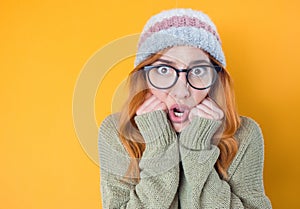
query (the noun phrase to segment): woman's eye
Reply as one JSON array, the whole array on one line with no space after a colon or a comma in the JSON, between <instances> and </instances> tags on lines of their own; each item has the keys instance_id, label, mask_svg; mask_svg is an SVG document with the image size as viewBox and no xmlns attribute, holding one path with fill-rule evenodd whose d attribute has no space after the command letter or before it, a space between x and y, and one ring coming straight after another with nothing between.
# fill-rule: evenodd
<instances>
[{"instance_id":1,"label":"woman's eye","mask_svg":"<svg viewBox=\"0 0 300 209\"><path fill-rule=\"evenodd\" d=\"M171 73L170 72L170 67L165 66L161 66L157 68L158 73L164 75Z\"/></svg>"},{"instance_id":2,"label":"woman's eye","mask_svg":"<svg viewBox=\"0 0 300 209\"><path fill-rule=\"evenodd\" d=\"M192 75L197 76L201 76L205 73L205 69L201 67L195 67L197 68L193 68L191 71Z\"/></svg>"}]
</instances>

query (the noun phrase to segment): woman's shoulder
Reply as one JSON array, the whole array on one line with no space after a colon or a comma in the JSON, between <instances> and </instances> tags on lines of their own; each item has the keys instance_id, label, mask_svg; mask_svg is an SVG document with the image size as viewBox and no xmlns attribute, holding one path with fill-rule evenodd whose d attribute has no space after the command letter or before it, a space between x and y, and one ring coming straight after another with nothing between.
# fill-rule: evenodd
<instances>
[{"instance_id":1,"label":"woman's shoulder","mask_svg":"<svg viewBox=\"0 0 300 209\"><path fill-rule=\"evenodd\" d=\"M243 152L243 150L246 150L250 144L252 148L261 149L259 150L263 151L263 148L264 142L262 130L259 124L253 119L249 117L245 116L240 116L241 122L240 126L234 135L239 144L239 152Z\"/></svg>"},{"instance_id":2,"label":"woman's shoulder","mask_svg":"<svg viewBox=\"0 0 300 209\"><path fill-rule=\"evenodd\" d=\"M115 114L110 114L104 118L102 122L101 121L100 129L117 129L118 127L118 123L120 119L120 113L113 113Z\"/></svg>"},{"instance_id":3,"label":"woman's shoulder","mask_svg":"<svg viewBox=\"0 0 300 209\"><path fill-rule=\"evenodd\" d=\"M118 125L120 117L120 113L115 113L117 114L112 114L107 116L102 122L99 129L98 144L98 151L100 159L101 169L101 176L106 179L111 174L121 177L125 175L129 165L130 159L128 154L119 137Z\"/></svg>"},{"instance_id":4,"label":"woman's shoulder","mask_svg":"<svg viewBox=\"0 0 300 209\"><path fill-rule=\"evenodd\" d=\"M236 141L237 139L240 144L250 143L248 142L258 140L262 140L262 131L260 125L253 119L249 117L245 116L240 116L241 121L240 126L237 130L235 134Z\"/></svg>"},{"instance_id":5,"label":"woman's shoulder","mask_svg":"<svg viewBox=\"0 0 300 209\"><path fill-rule=\"evenodd\" d=\"M240 116L241 122L240 126L236 132L234 136L235 138L238 142L238 147L239 145L238 151L228 170L229 176L231 176L235 171L243 159L249 161L256 161L259 159L263 159L264 151L264 145L262 132L260 126L256 121L249 117L244 116ZM247 157L244 156L247 155Z\"/></svg>"},{"instance_id":6,"label":"woman's shoulder","mask_svg":"<svg viewBox=\"0 0 300 209\"><path fill-rule=\"evenodd\" d=\"M105 145L110 147L117 151L124 153L126 152L120 140L119 135L119 127L120 113L115 113L107 116L102 122L99 128L99 130L98 143L100 147L98 148L101 148L100 144L101 146Z\"/></svg>"}]
</instances>

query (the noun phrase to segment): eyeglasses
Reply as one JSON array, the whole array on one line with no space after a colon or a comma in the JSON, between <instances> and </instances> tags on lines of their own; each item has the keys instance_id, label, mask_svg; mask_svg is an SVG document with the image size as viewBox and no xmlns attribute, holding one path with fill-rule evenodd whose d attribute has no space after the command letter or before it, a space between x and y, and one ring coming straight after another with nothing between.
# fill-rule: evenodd
<instances>
[{"instance_id":1,"label":"eyeglasses","mask_svg":"<svg viewBox=\"0 0 300 209\"><path fill-rule=\"evenodd\" d=\"M148 80L152 86L158 89L166 89L170 88L175 85L178 79L179 73L186 72L186 78L189 85L195 89L202 90L206 89L212 86L215 82L217 77L217 73L223 69L219 66L207 65L200 65L196 66L186 69L177 69L174 67L167 65L156 65L154 66L144 66L144 70L146 73Z\"/></svg>"}]
</instances>

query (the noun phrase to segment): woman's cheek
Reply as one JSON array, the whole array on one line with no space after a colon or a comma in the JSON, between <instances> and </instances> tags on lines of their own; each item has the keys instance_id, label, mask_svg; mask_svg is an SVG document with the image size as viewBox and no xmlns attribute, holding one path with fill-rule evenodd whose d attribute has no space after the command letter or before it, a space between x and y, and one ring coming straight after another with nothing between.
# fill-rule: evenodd
<instances>
[{"instance_id":1,"label":"woman's cheek","mask_svg":"<svg viewBox=\"0 0 300 209\"><path fill-rule=\"evenodd\" d=\"M168 94L166 91L158 89L150 88L150 92L155 96L161 101L165 103L166 103L166 99Z\"/></svg>"},{"instance_id":2,"label":"woman's cheek","mask_svg":"<svg viewBox=\"0 0 300 209\"><path fill-rule=\"evenodd\" d=\"M195 104L195 106L201 103L207 96L209 91L207 90L199 90L193 89L195 90L192 90L193 99Z\"/></svg>"}]
</instances>

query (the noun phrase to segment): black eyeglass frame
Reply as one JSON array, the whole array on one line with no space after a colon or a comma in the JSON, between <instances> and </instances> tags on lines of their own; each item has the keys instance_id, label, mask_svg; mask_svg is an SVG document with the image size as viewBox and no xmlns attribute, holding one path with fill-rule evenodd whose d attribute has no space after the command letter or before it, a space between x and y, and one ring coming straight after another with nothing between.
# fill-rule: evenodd
<instances>
[{"instance_id":1,"label":"black eyeglass frame","mask_svg":"<svg viewBox=\"0 0 300 209\"><path fill-rule=\"evenodd\" d=\"M217 78L217 74L221 71L222 71L222 67L217 65L203 65L195 66L191 68L183 69L178 69L172 66L164 64L159 64L161 65L149 65L145 66L142 68L146 73L148 80L152 86L158 89L168 89L172 87L176 84L179 77L179 73L185 72L186 74L186 79L189 85L193 88L199 90L204 90L211 87L215 82ZM214 77L212 82L211 85L208 86L203 88L198 88L192 85L189 80L188 77L189 72L196 67L210 67L214 69ZM168 87L158 87L154 85L149 77L149 73L152 69L160 67L164 67L164 66L172 68L176 73L176 78L173 84Z\"/></svg>"}]
</instances>

